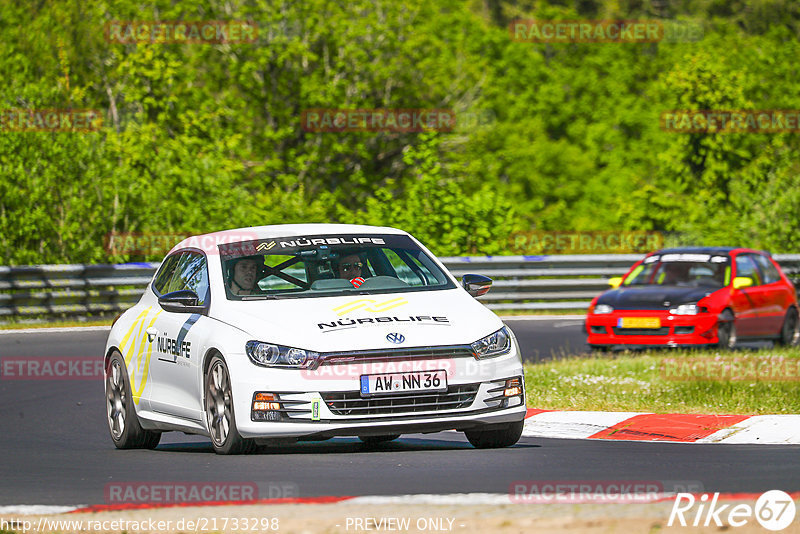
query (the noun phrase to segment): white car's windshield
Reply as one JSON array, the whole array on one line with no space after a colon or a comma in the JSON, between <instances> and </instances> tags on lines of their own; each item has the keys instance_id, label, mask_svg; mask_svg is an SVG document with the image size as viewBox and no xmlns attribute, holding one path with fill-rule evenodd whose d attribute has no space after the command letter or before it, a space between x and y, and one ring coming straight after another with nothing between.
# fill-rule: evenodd
<instances>
[{"instance_id":1,"label":"white car's windshield","mask_svg":"<svg viewBox=\"0 0 800 534\"><path fill-rule=\"evenodd\" d=\"M229 299L238 300L324 296L344 294L385 293L453 288L454 284L427 254L407 235L371 234L335 235L331 234L302 237L275 238L219 245L226 294Z\"/></svg>"}]
</instances>

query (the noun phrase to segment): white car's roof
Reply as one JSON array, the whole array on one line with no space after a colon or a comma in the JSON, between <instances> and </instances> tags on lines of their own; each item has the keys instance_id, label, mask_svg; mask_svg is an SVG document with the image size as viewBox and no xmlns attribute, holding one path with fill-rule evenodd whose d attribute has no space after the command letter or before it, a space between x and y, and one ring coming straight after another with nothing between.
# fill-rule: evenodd
<instances>
[{"instance_id":1,"label":"white car's roof","mask_svg":"<svg viewBox=\"0 0 800 534\"><path fill-rule=\"evenodd\" d=\"M236 242L285 237L305 236L327 234L352 234L356 233L373 234L393 234L406 235L406 232L395 228L364 225L344 224L312 223L308 224L288 224L247 227L220 231L211 233L188 237L175 246L172 251L187 247L197 247L205 249L211 244L232 243Z\"/></svg>"}]
</instances>

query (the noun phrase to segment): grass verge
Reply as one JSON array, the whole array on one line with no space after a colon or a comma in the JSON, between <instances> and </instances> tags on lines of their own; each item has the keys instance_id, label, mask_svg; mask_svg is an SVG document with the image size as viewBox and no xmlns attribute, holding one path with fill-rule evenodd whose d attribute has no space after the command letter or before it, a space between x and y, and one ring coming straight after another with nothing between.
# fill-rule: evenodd
<instances>
[{"instance_id":1,"label":"grass verge","mask_svg":"<svg viewBox=\"0 0 800 534\"><path fill-rule=\"evenodd\" d=\"M586 310L578 309L563 309L561 310L491 310L497 315L502 318L505 317L528 316L545 316L558 315L573 316L583 318L586 316Z\"/></svg>"},{"instance_id":2,"label":"grass verge","mask_svg":"<svg viewBox=\"0 0 800 534\"><path fill-rule=\"evenodd\" d=\"M800 347L726 353L714 350L693 351L687 350L667 350L592 356L575 356L557 360L524 365L528 407L533 408L563 410L634 411L661 413L754 414L800 414Z\"/></svg>"}]
</instances>

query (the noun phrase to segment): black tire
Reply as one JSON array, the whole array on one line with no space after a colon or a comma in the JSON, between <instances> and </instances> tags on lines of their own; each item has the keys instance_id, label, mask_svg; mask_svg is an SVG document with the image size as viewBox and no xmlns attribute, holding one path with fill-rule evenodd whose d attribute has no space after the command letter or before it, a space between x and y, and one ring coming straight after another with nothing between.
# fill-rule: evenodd
<instances>
[{"instance_id":1,"label":"black tire","mask_svg":"<svg viewBox=\"0 0 800 534\"><path fill-rule=\"evenodd\" d=\"M161 432L146 430L142 428L135 411L127 370L123 357L118 351L113 351L106 369L105 387L107 414L107 423L112 440L118 449L154 449L159 443L161 436Z\"/></svg>"},{"instance_id":2,"label":"black tire","mask_svg":"<svg viewBox=\"0 0 800 534\"><path fill-rule=\"evenodd\" d=\"M364 444L369 445L375 445L383 443L392 441L400 437L399 433L394 435L368 436L358 436L359 440L361 440Z\"/></svg>"},{"instance_id":3,"label":"black tire","mask_svg":"<svg viewBox=\"0 0 800 534\"><path fill-rule=\"evenodd\" d=\"M717 347L723 350L733 350L736 346L738 339L735 326L735 322L733 314L730 310L725 310L720 316L717 326L717 330L718 338Z\"/></svg>"},{"instance_id":4,"label":"black tire","mask_svg":"<svg viewBox=\"0 0 800 534\"><path fill-rule=\"evenodd\" d=\"M589 345L591 352L603 354L611 352L611 346L605 345Z\"/></svg>"},{"instance_id":5,"label":"black tire","mask_svg":"<svg viewBox=\"0 0 800 534\"><path fill-rule=\"evenodd\" d=\"M800 321L798 317L798 310L792 306L787 312L783 323L778 342L780 345L787 346L796 346L800 345Z\"/></svg>"},{"instance_id":6,"label":"black tire","mask_svg":"<svg viewBox=\"0 0 800 534\"><path fill-rule=\"evenodd\" d=\"M233 395L230 382L230 376L224 360L219 356L214 356L211 360L204 379L204 404L207 423L214 451L218 454L228 455L245 454L253 451L256 447L255 441L243 438L237 431L233 403Z\"/></svg>"},{"instance_id":7,"label":"black tire","mask_svg":"<svg viewBox=\"0 0 800 534\"><path fill-rule=\"evenodd\" d=\"M517 443L521 437L524 421L509 424L495 429L485 430L466 430L465 434L470 443L475 447L480 449L509 447Z\"/></svg>"}]
</instances>

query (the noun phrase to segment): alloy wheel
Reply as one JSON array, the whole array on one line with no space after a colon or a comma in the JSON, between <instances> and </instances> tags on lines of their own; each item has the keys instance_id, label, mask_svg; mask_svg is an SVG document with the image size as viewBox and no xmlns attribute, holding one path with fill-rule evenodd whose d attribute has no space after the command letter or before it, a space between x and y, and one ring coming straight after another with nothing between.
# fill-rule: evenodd
<instances>
[{"instance_id":1,"label":"alloy wheel","mask_svg":"<svg viewBox=\"0 0 800 534\"><path fill-rule=\"evenodd\" d=\"M232 409L230 383L227 371L222 361L216 361L211 368L207 382L206 401L206 409L208 424L212 439L217 446L221 446L226 442L231 425L231 413Z\"/></svg>"},{"instance_id":2,"label":"alloy wheel","mask_svg":"<svg viewBox=\"0 0 800 534\"><path fill-rule=\"evenodd\" d=\"M121 438L125 428L125 423L127 416L125 383L122 370L119 361L115 359L111 362L109 371L106 378L107 404L107 414L109 427L113 438L117 440Z\"/></svg>"}]
</instances>

